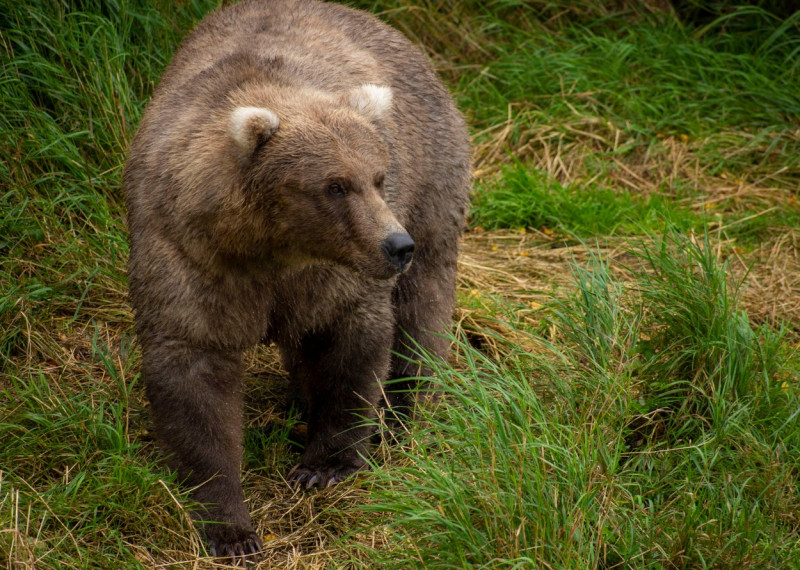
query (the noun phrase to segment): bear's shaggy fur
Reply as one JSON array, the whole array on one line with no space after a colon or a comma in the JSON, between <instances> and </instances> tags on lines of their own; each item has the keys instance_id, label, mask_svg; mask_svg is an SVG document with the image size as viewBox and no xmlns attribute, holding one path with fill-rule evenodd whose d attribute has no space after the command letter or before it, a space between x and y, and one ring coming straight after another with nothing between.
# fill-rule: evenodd
<instances>
[{"instance_id":1,"label":"bear's shaggy fur","mask_svg":"<svg viewBox=\"0 0 800 570\"><path fill-rule=\"evenodd\" d=\"M380 381L418 374L409 368L409 336L425 350L444 357L448 344L439 336L449 325L454 304L457 247L464 222L470 174L468 137L464 122L423 55L400 34L364 12L311 0L252 0L224 8L206 18L176 53L149 105L132 145L124 176L130 227L130 294L143 353L143 371L157 435L175 467L204 508L197 518L218 523L203 525L213 553L238 557L261 549L243 501L239 475L242 447L241 352L262 341L278 344L291 381L307 403L309 439L299 464L288 478L306 486L327 486L364 467L365 428L358 427L359 414L380 403Z\"/></svg>"}]
</instances>

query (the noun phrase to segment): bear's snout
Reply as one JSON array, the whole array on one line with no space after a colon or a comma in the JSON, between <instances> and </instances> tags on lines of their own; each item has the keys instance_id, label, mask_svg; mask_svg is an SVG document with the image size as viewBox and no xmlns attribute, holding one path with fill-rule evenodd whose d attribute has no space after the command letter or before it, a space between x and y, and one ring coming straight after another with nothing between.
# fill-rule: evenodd
<instances>
[{"instance_id":1,"label":"bear's snout","mask_svg":"<svg viewBox=\"0 0 800 570\"><path fill-rule=\"evenodd\" d=\"M402 273L408 266L412 259L415 245L413 240L409 234L405 233L391 233L384 241L382 249L390 263L396 268L398 273Z\"/></svg>"}]
</instances>

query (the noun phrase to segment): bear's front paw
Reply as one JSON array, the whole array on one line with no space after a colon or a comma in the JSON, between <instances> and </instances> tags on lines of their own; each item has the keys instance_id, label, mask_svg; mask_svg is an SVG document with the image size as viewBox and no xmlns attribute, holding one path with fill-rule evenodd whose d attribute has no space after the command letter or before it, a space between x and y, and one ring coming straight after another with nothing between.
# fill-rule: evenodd
<instances>
[{"instance_id":1,"label":"bear's front paw","mask_svg":"<svg viewBox=\"0 0 800 570\"><path fill-rule=\"evenodd\" d=\"M362 461L357 463L356 462L338 463L316 467L310 467L303 463L295 465L290 471L287 477L288 483L298 486L304 486L308 489L313 487L326 488L343 480L353 473L367 469L367 464Z\"/></svg>"},{"instance_id":2,"label":"bear's front paw","mask_svg":"<svg viewBox=\"0 0 800 570\"><path fill-rule=\"evenodd\" d=\"M210 553L213 557L223 559L238 567L256 563L260 557L262 544L257 534L251 529L232 524L213 524L206 524L204 529L209 546Z\"/></svg>"}]
</instances>

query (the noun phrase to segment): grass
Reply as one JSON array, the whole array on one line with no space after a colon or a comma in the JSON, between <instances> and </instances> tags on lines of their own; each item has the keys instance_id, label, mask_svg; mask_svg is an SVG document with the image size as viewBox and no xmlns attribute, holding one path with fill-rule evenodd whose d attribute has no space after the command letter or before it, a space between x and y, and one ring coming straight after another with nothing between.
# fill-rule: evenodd
<instances>
[{"instance_id":1,"label":"grass","mask_svg":"<svg viewBox=\"0 0 800 570\"><path fill-rule=\"evenodd\" d=\"M613 276L608 262L593 254L587 267L573 267L574 295L553 303L548 318L553 338L508 322L515 335L527 335L537 350L525 350L499 336L506 352L498 360L473 347L464 337L455 341L462 356L457 367L438 362L436 388L446 395L439 407L422 411L421 429L411 431L395 465L376 469L374 499L364 510L378 514L391 535L390 548L375 552L380 567L598 568L777 567L797 557L800 547L793 513L800 499L795 483L798 447L798 393L783 388L786 378L797 379L781 350L781 334L767 327L752 327L736 305L736 290L707 242L695 243L671 233L658 243L641 245L631 253L642 264L625 284Z\"/></svg>"},{"instance_id":2,"label":"grass","mask_svg":"<svg viewBox=\"0 0 800 570\"><path fill-rule=\"evenodd\" d=\"M472 206L472 224L487 229L510 228L541 228L582 237L592 237L606 235L637 235L643 232L657 233L667 226L682 230L699 229L709 222L708 217L675 204L659 194L643 195L626 190L616 191L610 188L574 183L565 186L541 170L531 169L521 164L503 167L501 175L486 185L480 184L476 190Z\"/></svg>"},{"instance_id":3,"label":"grass","mask_svg":"<svg viewBox=\"0 0 800 570\"><path fill-rule=\"evenodd\" d=\"M426 47L474 130L476 186L462 260L453 362L434 364L443 401L423 410L397 445L377 447L373 472L331 490L296 493L281 479L297 455L291 441L300 425L281 408L287 382L274 351L262 348L247 353L247 425L244 482L257 529L266 539L264 567L533 567L584 568L788 567L798 556L798 323L800 319L800 209L796 202L800 171L800 17L751 6L719 12L686 11L697 23L635 3L561 2L458 2L357 1ZM0 2L0 442L0 561L13 568L64 568L196 566L204 553L187 517L188 495L161 464L151 437L124 272L128 252L120 178L125 153L150 93L183 35L219 2L35 2Z\"/></svg>"}]
</instances>

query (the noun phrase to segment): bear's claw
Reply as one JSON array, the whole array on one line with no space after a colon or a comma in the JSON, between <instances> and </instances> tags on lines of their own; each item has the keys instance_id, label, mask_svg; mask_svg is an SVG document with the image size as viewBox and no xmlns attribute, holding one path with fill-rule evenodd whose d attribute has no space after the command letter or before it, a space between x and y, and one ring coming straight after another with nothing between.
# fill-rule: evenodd
<instances>
[{"instance_id":1,"label":"bear's claw","mask_svg":"<svg viewBox=\"0 0 800 570\"><path fill-rule=\"evenodd\" d=\"M301 463L294 466L287 475L288 482L293 485L298 487L303 486L307 489L315 487L320 488L326 488L344 480L352 474L365 469L366 465L359 466L353 465L330 467L325 467L316 469L306 466Z\"/></svg>"},{"instance_id":2,"label":"bear's claw","mask_svg":"<svg viewBox=\"0 0 800 570\"><path fill-rule=\"evenodd\" d=\"M220 527L206 529L209 546L209 552L212 557L226 560L237 566L245 566L256 563L260 557L262 546L261 541L255 532L233 525L220 525Z\"/></svg>"}]
</instances>

